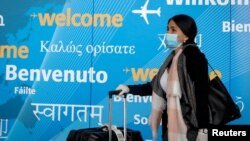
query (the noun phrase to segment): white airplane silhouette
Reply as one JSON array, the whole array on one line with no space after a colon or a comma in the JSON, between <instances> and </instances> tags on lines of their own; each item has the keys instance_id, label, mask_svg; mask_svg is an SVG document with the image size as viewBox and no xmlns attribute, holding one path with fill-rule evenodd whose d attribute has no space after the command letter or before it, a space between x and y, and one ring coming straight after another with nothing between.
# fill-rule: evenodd
<instances>
[{"instance_id":1,"label":"white airplane silhouette","mask_svg":"<svg viewBox=\"0 0 250 141\"><path fill-rule=\"evenodd\" d=\"M160 8L160 7L156 10L148 10L147 8L149 1L150 0L147 0L144 5L145 6L141 6L141 10L132 10L132 13L141 14L140 16L143 17L146 23L149 24L147 16L147 14L158 14L156 15L160 16L160 11L161 13Z\"/></svg>"}]
</instances>

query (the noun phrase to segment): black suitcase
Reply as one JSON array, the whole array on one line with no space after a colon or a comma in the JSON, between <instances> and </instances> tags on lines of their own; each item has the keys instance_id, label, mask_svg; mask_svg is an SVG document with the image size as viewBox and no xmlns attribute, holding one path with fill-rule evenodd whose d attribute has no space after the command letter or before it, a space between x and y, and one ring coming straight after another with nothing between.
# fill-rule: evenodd
<instances>
[{"instance_id":1,"label":"black suitcase","mask_svg":"<svg viewBox=\"0 0 250 141\"><path fill-rule=\"evenodd\" d=\"M124 96L124 127L116 127L112 125L112 95L116 95L121 91L110 91L109 94L109 125L103 126L102 127L88 128L75 130L71 130L68 135L67 137L67 141L143 141L140 131L135 130L127 128L126 125L126 93ZM112 131L111 128L108 127L112 127Z\"/></svg>"},{"instance_id":2,"label":"black suitcase","mask_svg":"<svg viewBox=\"0 0 250 141\"><path fill-rule=\"evenodd\" d=\"M71 130L68 136L67 141L109 141L109 134L108 127L97 127L95 128L91 128L75 130ZM133 130L131 129L127 129L127 136L126 141L143 141L143 139L141 135L140 131ZM112 131L112 141L119 141L114 131ZM121 127L116 128L124 133L123 132L123 128Z\"/></svg>"}]
</instances>

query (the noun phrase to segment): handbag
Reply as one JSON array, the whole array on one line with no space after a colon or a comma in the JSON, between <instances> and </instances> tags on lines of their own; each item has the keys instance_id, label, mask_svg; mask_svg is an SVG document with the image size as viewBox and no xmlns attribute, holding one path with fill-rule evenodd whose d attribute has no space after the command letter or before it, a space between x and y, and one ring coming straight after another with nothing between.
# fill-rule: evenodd
<instances>
[{"instance_id":1,"label":"handbag","mask_svg":"<svg viewBox=\"0 0 250 141\"><path fill-rule=\"evenodd\" d=\"M208 97L209 115L209 123L212 125L222 125L226 124L231 121L232 121L241 117L241 115L239 107L235 103L232 98L228 91L221 80L212 67L208 62L209 65L215 73L216 77L209 81L209 87L210 89Z\"/></svg>"}]
</instances>

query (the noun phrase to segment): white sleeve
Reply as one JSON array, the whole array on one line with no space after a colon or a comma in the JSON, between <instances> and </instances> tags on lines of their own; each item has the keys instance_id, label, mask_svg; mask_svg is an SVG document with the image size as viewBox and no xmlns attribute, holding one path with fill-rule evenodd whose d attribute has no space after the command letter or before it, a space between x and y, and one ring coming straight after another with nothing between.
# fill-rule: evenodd
<instances>
[{"instance_id":1,"label":"white sleeve","mask_svg":"<svg viewBox=\"0 0 250 141\"><path fill-rule=\"evenodd\" d=\"M152 97L152 108L158 111L159 111L163 112L161 111L165 110L167 103L168 102L164 101L166 100L156 94L157 93L153 92Z\"/></svg>"}]
</instances>

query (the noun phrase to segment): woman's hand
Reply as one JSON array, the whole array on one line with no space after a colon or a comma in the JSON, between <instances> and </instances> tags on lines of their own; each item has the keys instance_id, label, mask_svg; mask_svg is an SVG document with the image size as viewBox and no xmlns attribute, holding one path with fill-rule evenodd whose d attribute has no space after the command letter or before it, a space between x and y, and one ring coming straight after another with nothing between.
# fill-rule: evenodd
<instances>
[{"instance_id":1,"label":"woman's hand","mask_svg":"<svg viewBox=\"0 0 250 141\"><path fill-rule=\"evenodd\" d=\"M121 93L120 91L119 96L123 96L124 94L129 92L130 91L128 87L128 86L121 84L115 89L117 90L121 90Z\"/></svg>"}]
</instances>

